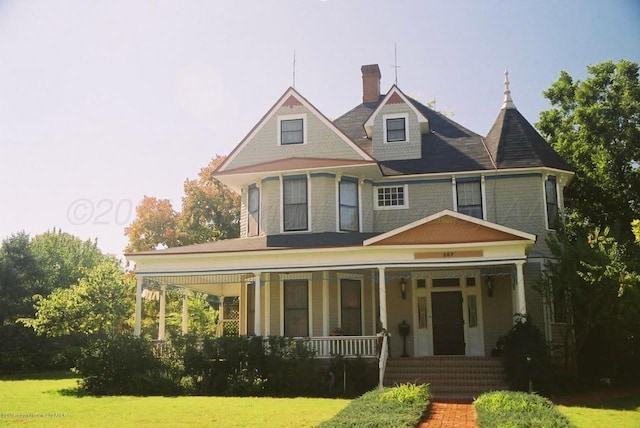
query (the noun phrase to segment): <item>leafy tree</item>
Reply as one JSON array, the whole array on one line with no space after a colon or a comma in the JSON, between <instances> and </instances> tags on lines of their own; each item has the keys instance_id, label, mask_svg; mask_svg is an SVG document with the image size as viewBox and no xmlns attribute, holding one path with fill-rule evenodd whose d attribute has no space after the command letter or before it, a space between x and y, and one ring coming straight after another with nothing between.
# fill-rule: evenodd
<instances>
[{"instance_id":1,"label":"leafy tree","mask_svg":"<svg viewBox=\"0 0 640 428\"><path fill-rule=\"evenodd\" d=\"M196 180L186 180L184 186L185 195L182 200L182 211L179 216L180 244L184 245L214 241L231 238L239 237L240 200L238 195L228 189L222 184L213 178L213 174L220 164L224 161L225 157L217 156L205 167L201 169Z\"/></svg>"},{"instance_id":2,"label":"leafy tree","mask_svg":"<svg viewBox=\"0 0 640 428\"><path fill-rule=\"evenodd\" d=\"M561 72L560 77L544 94L553 108L542 112L537 127L558 153L576 168L576 175L566 190L566 206L578 213L582 219L592 225L611 228L612 233L624 243L632 239L628 225L640 216L640 171L637 166L640 159L640 91L639 68L637 63L622 60L616 63L610 61L587 67L590 76L585 81L575 80L565 71Z\"/></svg>"},{"instance_id":3,"label":"leafy tree","mask_svg":"<svg viewBox=\"0 0 640 428\"><path fill-rule=\"evenodd\" d=\"M136 218L130 226L125 229L125 234L129 239L129 243L124 251L128 252L150 250L155 249L159 246L170 247L176 246L177 242L177 215L168 199L158 199L154 197L145 196L141 202L136 208Z\"/></svg>"},{"instance_id":4,"label":"leafy tree","mask_svg":"<svg viewBox=\"0 0 640 428\"><path fill-rule=\"evenodd\" d=\"M20 320L26 325L33 328L38 334L52 336L62 336L77 333L83 333L88 335L117 332L129 328L126 321L131 317L134 308L133 293L135 282L133 278L124 272L115 258L104 262L88 271L86 275L75 285L69 288L58 288L47 297L37 297L35 305L36 311L35 318Z\"/></svg>"}]
</instances>

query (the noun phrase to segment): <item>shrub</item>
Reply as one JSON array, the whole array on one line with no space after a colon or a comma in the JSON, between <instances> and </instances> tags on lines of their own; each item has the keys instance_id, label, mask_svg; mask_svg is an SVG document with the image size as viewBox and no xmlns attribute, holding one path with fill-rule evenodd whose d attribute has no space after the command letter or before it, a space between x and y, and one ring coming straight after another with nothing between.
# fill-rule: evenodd
<instances>
[{"instance_id":1,"label":"shrub","mask_svg":"<svg viewBox=\"0 0 640 428\"><path fill-rule=\"evenodd\" d=\"M376 389L366 393L353 401L333 418L320 424L319 428L366 427L370 428L383 427L415 427L418 423L430 402L431 396L427 385L404 384L391 388Z\"/></svg>"},{"instance_id":2,"label":"shrub","mask_svg":"<svg viewBox=\"0 0 640 428\"><path fill-rule=\"evenodd\" d=\"M480 395L473 403L476 413L476 422L479 428L491 428L495 427L506 428L556 428L571 427L569 420L559 412L550 400L535 394L513 391L495 391Z\"/></svg>"},{"instance_id":3,"label":"shrub","mask_svg":"<svg viewBox=\"0 0 640 428\"><path fill-rule=\"evenodd\" d=\"M509 386L511 390L529 391L529 380L535 390L542 393L549 393L551 389L551 375L552 368L550 363L546 341L544 336L527 315L519 317L516 322L505 337L501 338L502 346L502 360Z\"/></svg>"}]
</instances>

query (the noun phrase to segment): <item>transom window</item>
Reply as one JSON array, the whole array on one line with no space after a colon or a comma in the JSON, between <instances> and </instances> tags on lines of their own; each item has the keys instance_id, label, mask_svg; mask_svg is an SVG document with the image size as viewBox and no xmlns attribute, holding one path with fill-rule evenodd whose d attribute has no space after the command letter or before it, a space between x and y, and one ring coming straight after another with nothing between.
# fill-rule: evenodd
<instances>
[{"instance_id":1,"label":"transom window","mask_svg":"<svg viewBox=\"0 0 640 428\"><path fill-rule=\"evenodd\" d=\"M390 118L386 119L386 133L387 131L386 140L388 142L393 142L406 141L406 121L404 117L398 118Z\"/></svg>"},{"instance_id":2,"label":"transom window","mask_svg":"<svg viewBox=\"0 0 640 428\"><path fill-rule=\"evenodd\" d=\"M302 231L308 229L308 214L307 191L307 181L306 177L285 177L283 183L283 227L284 231Z\"/></svg>"},{"instance_id":3,"label":"transom window","mask_svg":"<svg viewBox=\"0 0 640 428\"><path fill-rule=\"evenodd\" d=\"M248 203L247 236L257 236L259 233L259 218L260 196L260 191L258 187L254 185L249 187L248 194Z\"/></svg>"},{"instance_id":4,"label":"transom window","mask_svg":"<svg viewBox=\"0 0 640 428\"><path fill-rule=\"evenodd\" d=\"M556 182L556 178L553 176L549 176L545 182L545 192L548 229L555 229L557 225L558 213L558 202Z\"/></svg>"},{"instance_id":5,"label":"transom window","mask_svg":"<svg viewBox=\"0 0 640 428\"><path fill-rule=\"evenodd\" d=\"M309 323L308 280L284 280L284 336L293 337L309 337Z\"/></svg>"},{"instance_id":6,"label":"transom window","mask_svg":"<svg viewBox=\"0 0 640 428\"><path fill-rule=\"evenodd\" d=\"M358 192L358 185L357 181L346 179L342 179L339 184L339 203L340 231L359 231L359 215Z\"/></svg>"},{"instance_id":7,"label":"transom window","mask_svg":"<svg viewBox=\"0 0 640 428\"><path fill-rule=\"evenodd\" d=\"M376 198L377 208L399 208L406 207L406 186L384 186L382 187L376 187Z\"/></svg>"},{"instance_id":8,"label":"transom window","mask_svg":"<svg viewBox=\"0 0 640 428\"><path fill-rule=\"evenodd\" d=\"M280 139L281 145L300 144L304 143L304 125L302 117L297 119L283 120L280 121L280 129L281 137Z\"/></svg>"},{"instance_id":9,"label":"transom window","mask_svg":"<svg viewBox=\"0 0 640 428\"><path fill-rule=\"evenodd\" d=\"M458 212L478 218L482 219L483 217L481 182L477 181L456 182L457 206Z\"/></svg>"}]
</instances>

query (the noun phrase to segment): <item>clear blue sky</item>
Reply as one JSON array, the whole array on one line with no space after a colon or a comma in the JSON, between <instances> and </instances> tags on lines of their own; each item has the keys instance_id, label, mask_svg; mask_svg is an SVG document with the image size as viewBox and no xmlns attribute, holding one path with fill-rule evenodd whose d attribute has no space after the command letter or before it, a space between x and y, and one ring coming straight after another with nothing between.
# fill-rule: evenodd
<instances>
[{"instance_id":1,"label":"clear blue sky","mask_svg":"<svg viewBox=\"0 0 640 428\"><path fill-rule=\"evenodd\" d=\"M167 198L179 209L184 179L195 177L214 155L228 153L292 83L292 57L296 51L296 88L328 117L335 118L361 102L361 64L379 63L382 73L382 89L386 92L394 82L394 43L397 47L399 88L424 102L437 98L437 109L452 113L454 120L483 135L487 133L502 104L504 69L509 68L515 106L534 124L541 110L549 107L541 93L565 70L578 79L586 77L586 66L608 60L640 60L640 3L634 0L590 1L385 1L377 0L203 1L82 1L0 1L0 240L22 230L34 235L55 227L85 238L97 238L101 250L119 255L127 242L122 229L134 219L134 208L145 195Z\"/></svg>"}]
</instances>

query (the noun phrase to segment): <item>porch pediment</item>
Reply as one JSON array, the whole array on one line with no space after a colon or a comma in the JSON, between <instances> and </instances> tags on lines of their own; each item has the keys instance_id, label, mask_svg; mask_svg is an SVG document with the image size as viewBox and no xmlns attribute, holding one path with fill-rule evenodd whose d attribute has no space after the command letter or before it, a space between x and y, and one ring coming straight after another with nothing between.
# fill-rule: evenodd
<instances>
[{"instance_id":1,"label":"porch pediment","mask_svg":"<svg viewBox=\"0 0 640 428\"><path fill-rule=\"evenodd\" d=\"M376 246L391 245L395 246L412 245L445 245L516 241L529 242L533 244L536 240L536 236L528 233L448 210L445 210L417 221L364 241L364 246Z\"/></svg>"}]
</instances>

